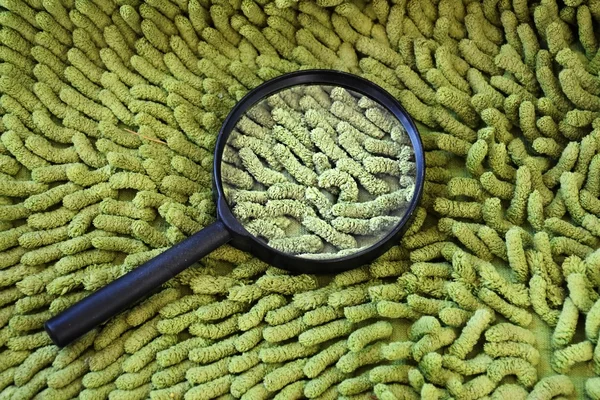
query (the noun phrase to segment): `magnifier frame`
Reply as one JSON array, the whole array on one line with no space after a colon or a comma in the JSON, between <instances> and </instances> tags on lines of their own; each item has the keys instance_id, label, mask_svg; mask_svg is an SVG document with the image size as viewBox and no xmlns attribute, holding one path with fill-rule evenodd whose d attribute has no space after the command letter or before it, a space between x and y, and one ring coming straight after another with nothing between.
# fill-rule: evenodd
<instances>
[{"instance_id":1,"label":"magnifier frame","mask_svg":"<svg viewBox=\"0 0 600 400\"><path fill-rule=\"evenodd\" d=\"M282 75L266 82L252 90L239 101L230 112L221 127L216 144L213 177L213 194L217 205L216 210L218 218L232 234L231 244L239 249L250 252L263 261L283 269L298 273L335 273L355 268L368 263L384 253L397 242L407 229L422 195L425 172L425 166L423 146L416 126L405 110L395 98L381 87L367 80L354 75L338 71L313 69L294 72ZM365 249L339 258L319 259L298 257L276 250L247 231L232 213L224 193L221 176L222 156L229 137L240 119L246 112L263 99L280 91L299 85L319 85L336 86L365 95L381 104L401 123L409 137L413 148L416 167L416 172L414 194L402 219L395 227L378 241Z\"/></svg>"},{"instance_id":2,"label":"magnifier frame","mask_svg":"<svg viewBox=\"0 0 600 400\"><path fill-rule=\"evenodd\" d=\"M213 189L216 199L218 216L217 221L96 291L47 321L43 326L54 343L61 347L71 342L105 321L143 299L154 290L223 244L230 242L239 249L248 251L267 263L293 272L304 273L332 273L348 270L366 264L389 249L405 231L421 198L425 171L423 147L415 125L400 104L387 92L369 81L349 74L327 70L307 70L283 75L255 88L233 108L221 128L215 150ZM343 257L326 259L315 259L293 256L280 252L250 234L234 216L226 200L221 182L221 169L222 155L228 138L242 115L251 107L264 98L287 88L298 85L326 85L337 86L366 95L388 109L403 125L412 143L416 166L416 177L414 193L406 212L397 226L376 243L364 250Z\"/></svg>"}]
</instances>

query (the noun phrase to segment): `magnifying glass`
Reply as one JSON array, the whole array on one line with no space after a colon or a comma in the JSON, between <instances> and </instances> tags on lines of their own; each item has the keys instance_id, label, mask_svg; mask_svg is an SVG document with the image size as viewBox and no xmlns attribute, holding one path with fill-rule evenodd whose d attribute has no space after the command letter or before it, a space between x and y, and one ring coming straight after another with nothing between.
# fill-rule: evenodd
<instances>
[{"instance_id":1,"label":"magnifying glass","mask_svg":"<svg viewBox=\"0 0 600 400\"><path fill-rule=\"evenodd\" d=\"M229 243L274 266L297 273L335 273L355 268L370 262L390 248L406 230L421 196L425 171L423 147L416 127L402 106L387 92L373 83L354 75L328 70L305 70L280 76L251 90L232 110L223 123L215 148L213 182L217 213L217 221L132 271L92 294L46 322L45 329L56 345L64 346L144 298L152 291L223 244Z\"/></svg>"}]
</instances>

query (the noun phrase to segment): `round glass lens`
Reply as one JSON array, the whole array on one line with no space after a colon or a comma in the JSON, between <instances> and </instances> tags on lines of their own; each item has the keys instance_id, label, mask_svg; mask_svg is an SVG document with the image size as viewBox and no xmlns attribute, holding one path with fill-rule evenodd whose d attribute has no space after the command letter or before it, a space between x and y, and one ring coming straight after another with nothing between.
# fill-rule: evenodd
<instances>
[{"instance_id":1,"label":"round glass lens","mask_svg":"<svg viewBox=\"0 0 600 400\"><path fill-rule=\"evenodd\" d=\"M221 173L225 198L233 213L247 231L278 251L303 258L328 259L347 256L375 245L396 228L407 212L415 191L416 171L413 148L405 128L391 112L372 98L342 87L315 84L294 86L275 93L252 105L238 121L228 138L222 158Z\"/></svg>"}]
</instances>

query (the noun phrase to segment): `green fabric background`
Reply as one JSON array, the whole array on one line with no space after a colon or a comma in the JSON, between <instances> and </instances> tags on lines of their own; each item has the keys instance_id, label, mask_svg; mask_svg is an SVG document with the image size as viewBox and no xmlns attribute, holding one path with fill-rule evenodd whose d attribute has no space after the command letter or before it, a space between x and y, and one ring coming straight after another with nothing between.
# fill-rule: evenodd
<instances>
[{"instance_id":1,"label":"green fabric background","mask_svg":"<svg viewBox=\"0 0 600 400\"><path fill-rule=\"evenodd\" d=\"M599 138L600 87L597 25L600 20L600 1L448 0L316 0L172 0L0 0L0 388L0 399L242 399L344 398L351 399L476 398L501 399L600 398L599 298L600 174ZM42 327L48 318L215 220L209 184L214 142L223 117L247 91L274 76L305 68L330 68L356 73L388 89L418 122L427 155L427 182L417 220L404 239L384 256L363 268L334 276L290 275L225 245L164 286L159 293L64 349L54 347ZM527 346L527 333L491 352L492 326L509 321L534 333L535 343ZM455 354L484 366L468 375L451 363ZM402 356L392 354L400 345L408 349ZM324 366L314 368L328 354L333 354ZM466 298L455 294L462 283ZM494 316L488 325L481 316Z\"/></svg>"}]
</instances>

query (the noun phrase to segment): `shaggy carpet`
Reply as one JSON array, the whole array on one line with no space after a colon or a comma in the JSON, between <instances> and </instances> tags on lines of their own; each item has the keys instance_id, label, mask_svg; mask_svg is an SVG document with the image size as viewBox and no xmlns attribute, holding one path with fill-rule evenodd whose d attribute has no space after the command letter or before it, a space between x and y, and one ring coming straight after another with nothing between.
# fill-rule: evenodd
<instances>
[{"instance_id":1,"label":"shaggy carpet","mask_svg":"<svg viewBox=\"0 0 600 400\"><path fill-rule=\"evenodd\" d=\"M600 398L600 250L600 103L599 0L485 0L481 2L463 0L273 0L0 0L0 399L303 399L503 399ZM155 295L65 348L56 348L42 328L45 320L215 220L210 181L215 137L228 110L250 89L283 73L308 68L328 68L352 72L375 82L395 96L419 124L427 162L425 194L407 236L372 264L333 276L291 275L225 245L168 283Z\"/></svg>"}]
</instances>

